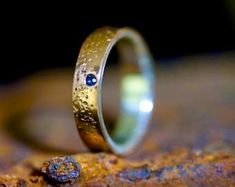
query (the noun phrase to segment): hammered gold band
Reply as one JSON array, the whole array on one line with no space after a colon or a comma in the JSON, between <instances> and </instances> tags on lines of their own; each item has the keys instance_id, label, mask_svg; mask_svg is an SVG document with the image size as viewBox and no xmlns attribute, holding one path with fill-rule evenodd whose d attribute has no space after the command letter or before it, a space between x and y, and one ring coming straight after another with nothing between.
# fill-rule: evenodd
<instances>
[{"instance_id":1,"label":"hammered gold band","mask_svg":"<svg viewBox=\"0 0 235 187\"><path fill-rule=\"evenodd\" d=\"M150 118L153 106L154 92L154 74L152 66L152 58L146 45L142 37L134 30L130 28L124 28L118 29L116 28L106 27L97 30L89 35L83 44L80 51L76 65L73 86L73 110L77 127L81 137L89 148L95 151L111 151L117 154L126 154L132 151L139 143L146 131ZM121 104L120 113L117 121L111 131L104 120L102 108L102 83L106 61L113 46L117 46L121 61L127 66L122 66L127 73L122 77L121 92Z\"/></svg>"}]
</instances>

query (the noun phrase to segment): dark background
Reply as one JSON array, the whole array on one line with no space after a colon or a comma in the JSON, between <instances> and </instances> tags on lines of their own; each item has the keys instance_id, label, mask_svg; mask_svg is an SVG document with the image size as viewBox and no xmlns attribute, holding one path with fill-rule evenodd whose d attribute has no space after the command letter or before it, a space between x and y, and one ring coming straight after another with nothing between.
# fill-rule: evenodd
<instances>
[{"instance_id":1,"label":"dark background","mask_svg":"<svg viewBox=\"0 0 235 187\"><path fill-rule=\"evenodd\" d=\"M3 13L2 27L2 40L1 44L3 49L1 57L1 71L0 84L7 84L31 74L39 70L50 68L61 67L74 67L81 44L89 33L95 29L107 25L120 27L123 26L130 26L140 31L147 41L156 59L161 59L162 63L166 63L163 59L170 59L181 56L199 54L210 54L214 55L235 49L235 35L232 1L208 0L201 1L192 0L179 2L159 1L155 2L155 5L143 2L131 7L126 7L126 5L114 1L112 6L121 5L115 8L119 11L115 11L111 8L102 8L95 12L85 6L73 6L69 7L60 5L59 8L55 5L51 6L33 6L29 8L25 7L10 6L8 10Z\"/></svg>"}]
</instances>

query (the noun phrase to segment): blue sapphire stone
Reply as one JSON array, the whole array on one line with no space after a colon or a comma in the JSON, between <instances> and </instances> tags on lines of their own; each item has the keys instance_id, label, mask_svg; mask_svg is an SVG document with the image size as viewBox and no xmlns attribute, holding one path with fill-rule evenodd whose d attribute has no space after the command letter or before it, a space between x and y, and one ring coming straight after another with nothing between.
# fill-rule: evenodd
<instances>
[{"instance_id":1,"label":"blue sapphire stone","mask_svg":"<svg viewBox=\"0 0 235 187\"><path fill-rule=\"evenodd\" d=\"M88 74L86 77L86 85L89 86L94 86L96 84L97 80L96 76L93 74Z\"/></svg>"}]
</instances>

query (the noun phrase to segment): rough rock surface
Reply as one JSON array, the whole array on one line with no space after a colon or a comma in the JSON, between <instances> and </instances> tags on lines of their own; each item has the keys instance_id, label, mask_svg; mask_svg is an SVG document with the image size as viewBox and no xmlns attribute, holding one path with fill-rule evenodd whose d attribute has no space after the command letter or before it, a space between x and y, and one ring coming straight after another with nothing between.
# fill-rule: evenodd
<instances>
[{"instance_id":1,"label":"rough rock surface","mask_svg":"<svg viewBox=\"0 0 235 187\"><path fill-rule=\"evenodd\" d=\"M82 143L77 134L73 119L71 105L71 82L73 73L71 69L48 71L42 72L7 87L0 88L0 186L53 186L41 171L42 163L56 156L72 156L82 167L79 178L72 184L63 184L63 186L227 186L235 186L235 62L235 58L231 56L203 57L191 57L180 59L177 65L156 68L158 76L157 83L157 109L154 113L150 129L144 140L133 154L127 157L121 157L108 153L90 153ZM107 109L110 120L115 116L115 99L111 98L116 94L114 80L106 83L111 93L106 95L107 101ZM116 71L108 71L107 76L114 79Z\"/></svg>"}]
</instances>

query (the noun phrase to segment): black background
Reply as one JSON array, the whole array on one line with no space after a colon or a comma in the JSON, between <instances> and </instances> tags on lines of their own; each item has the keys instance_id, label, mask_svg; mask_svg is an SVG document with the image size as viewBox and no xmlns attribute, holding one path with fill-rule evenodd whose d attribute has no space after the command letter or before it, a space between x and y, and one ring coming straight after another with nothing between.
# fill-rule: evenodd
<instances>
[{"instance_id":1,"label":"black background","mask_svg":"<svg viewBox=\"0 0 235 187\"><path fill-rule=\"evenodd\" d=\"M131 6L115 1L110 1L111 6L100 8L92 7L98 11L94 11L88 7L93 3L88 1L88 5L76 6L67 6L55 4L51 6L47 5L28 5L21 7L10 5L7 10L2 14L2 40L1 44L3 48L1 58L1 83L5 84L26 76L43 69L68 66L74 67L80 47L86 36L95 29L107 25L119 27L124 26L130 26L140 31L147 41L156 59L172 58L186 55L214 53L218 53L235 49L234 27L232 18L229 13L227 4L223 1L210 0L200 1L192 0L190 1L173 2L165 1L158 1L153 4L145 2L136 3Z\"/></svg>"}]
</instances>

